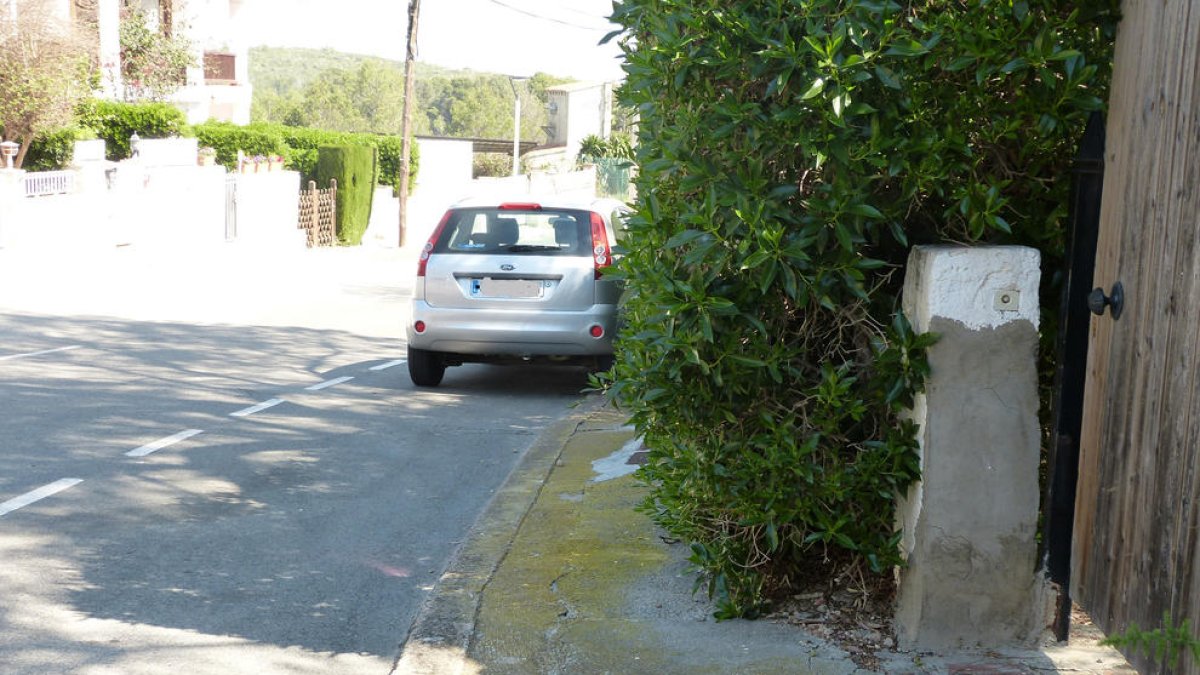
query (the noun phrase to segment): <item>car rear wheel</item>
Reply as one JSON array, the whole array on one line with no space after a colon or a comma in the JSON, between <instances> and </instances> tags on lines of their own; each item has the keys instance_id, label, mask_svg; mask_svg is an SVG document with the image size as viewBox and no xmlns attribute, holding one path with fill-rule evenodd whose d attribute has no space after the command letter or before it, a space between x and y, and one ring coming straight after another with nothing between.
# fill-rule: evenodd
<instances>
[{"instance_id":1,"label":"car rear wheel","mask_svg":"<svg viewBox=\"0 0 1200 675\"><path fill-rule=\"evenodd\" d=\"M605 355L603 356L597 356L593 368L593 372L600 373L606 372L612 370L615 360L613 355Z\"/></svg>"},{"instance_id":2,"label":"car rear wheel","mask_svg":"<svg viewBox=\"0 0 1200 675\"><path fill-rule=\"evenodd\" d=\"M443 379L446 365L440 353L409 347L407 362L410 377L415 385L423 387L437 387Z\"/></svg>"}]
</instances>

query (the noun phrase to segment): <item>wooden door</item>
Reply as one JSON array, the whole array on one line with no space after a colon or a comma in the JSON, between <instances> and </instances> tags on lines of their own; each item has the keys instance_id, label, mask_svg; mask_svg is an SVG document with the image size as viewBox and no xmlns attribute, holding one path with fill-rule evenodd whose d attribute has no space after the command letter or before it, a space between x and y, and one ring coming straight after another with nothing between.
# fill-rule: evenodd
<instances>
[{"instance_id":1,"label":"wooden door","mask_svg":"<svg viewBox=\"0 0 1200 675\"><path fill-rule=\"evenodd\" d=\"M1200 6L1196 0L1126 0L1117 38L1114 77L1108 116L1104 182L1094 284L1107 294L1117 280L1124 284L1124 309L1118 321L1109 313L1092 318L1080 446L1080 459L1071 565L1071 594L1108 634L1122 632L1133 622L1145 630L1161 626L1165 612L1177 623L1187 618L1195 628L1200 622L1200 514L1200 263L1197 257L1200 229ZM1171 672L1141 655L1127 654L1142 672ZM1200 673L1200 667L1184 656L1177 672Z\"/></svg>"}]
</instances>

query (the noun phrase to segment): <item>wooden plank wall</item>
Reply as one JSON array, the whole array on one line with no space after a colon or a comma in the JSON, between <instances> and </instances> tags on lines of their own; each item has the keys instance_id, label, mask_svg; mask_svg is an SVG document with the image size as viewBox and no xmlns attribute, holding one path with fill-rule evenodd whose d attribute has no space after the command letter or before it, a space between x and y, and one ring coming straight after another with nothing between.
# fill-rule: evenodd
<instances>
[{"instance_id":1,"label":"wooden plank wall","mask_svg":"<svg viewBox=\"0 0 1200 675\"><path fill-rule=\"evenodd\" d=\"M1072 594L1108 634L1122 631L1133 622L1145 629L1161 625L1164 612L1200 627L1200 524L1200 288L1200 30L1200 3L1195 0L1126 0L1119 32L1107 132L1104 196L1094 285L1108 290L1117 279L1125 283L1125 314L1115 323L1109 315L1093 319L1084 415L1072 566ZM1142 672L1174 672L1139 655L1129 655ZM1200 666L1184 658L1177 672L1200 673Z\"/></svg>"}]
</instances>

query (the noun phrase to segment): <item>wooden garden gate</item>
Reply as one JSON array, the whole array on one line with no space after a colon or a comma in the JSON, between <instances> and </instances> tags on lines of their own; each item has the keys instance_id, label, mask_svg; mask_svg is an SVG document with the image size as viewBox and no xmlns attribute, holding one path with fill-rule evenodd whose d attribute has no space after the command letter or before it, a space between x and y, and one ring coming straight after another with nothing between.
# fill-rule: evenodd
<instances>
[{"instance_id":1,"label":"wooden garden gate","mask_svg":"<svg viewBox=\"0 0 1200 675\"><path fill-rule=\"evenodd\" d=\"M1089 305L1105 314L1091 318L1084 392L1070 566L1070 594L1110 636L1135 623L1144 629L1160 627L1165 613L1177 623L1190 618L1194 634L1200 625L1200 509L1200 2L1192 0L1125 0L1117 39L1114 76L1107 125L1103 190L1093 287ZM1141 671L1200 673L1200 666L1185 656L1174 671L1139 654L1126 654Z\"/></svg>"},{"instance_id":2,"label":"wooden garden gate","mask_svg":"<svg viewBox=\"0 0 1200 675\"><path fill-rule=\"evenodd\" d=\"M307 247L331 247L336 245L336 215L337 181L331 178L329 188L318 189L315 181L308 181L308 189L300 191L298 213L298 228L306 231Z\"/></svg>"}]
</instances>

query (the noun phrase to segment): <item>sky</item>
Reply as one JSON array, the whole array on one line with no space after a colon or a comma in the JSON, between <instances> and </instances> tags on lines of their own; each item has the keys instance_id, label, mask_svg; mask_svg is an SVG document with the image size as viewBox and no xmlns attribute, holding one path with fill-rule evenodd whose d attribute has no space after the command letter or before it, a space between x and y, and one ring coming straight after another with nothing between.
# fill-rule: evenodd
<instances>
[{"instance_id":1,"label":"sky","mask_svg":"<svg viewBox=\"0 0 1200 675\"><path fill-rule=\"evenodd\" d=\"M522 76L542 72L583 81L611 81L621 79L620 52L614 41L600 47L597 42L617 27L606 19L612 12L612 0L421 0L418 20L417 61L455 68ZM329 48L346 52L403 60L405 52L408 0L243 0L239 23L247 33L247 45Z\"/></svg>"}]
</instances>

